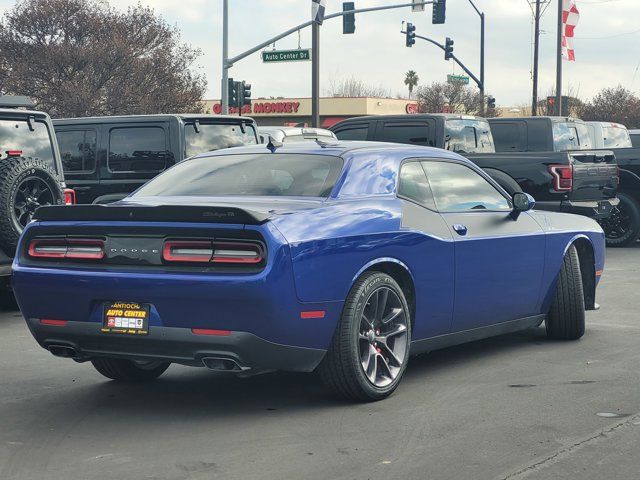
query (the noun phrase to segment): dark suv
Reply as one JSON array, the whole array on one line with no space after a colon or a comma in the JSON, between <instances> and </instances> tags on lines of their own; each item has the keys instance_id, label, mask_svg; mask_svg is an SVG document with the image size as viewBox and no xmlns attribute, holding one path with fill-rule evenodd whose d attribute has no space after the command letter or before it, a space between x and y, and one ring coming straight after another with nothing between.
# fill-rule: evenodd
<instances>
[{"instance_id":1,"label":"dark suv","mask_svg":"<svg viewBox=\"0 0 640 480\"><path fill-rule=\"evenodd\" d=\"M67 185L75 190L78 203L109 203L123 198L153 177L181 160L203 152L258 142L254 119L246 117L193 114L195 115L152 115L80 118L53 120L62 159Z\"/></svg>"},{"instance_id":2,"label":"dark suv","mask_svg":"<svg viewBox=\"0 0 640 480\"><path fill-rule=\"evenodd\" d=\"M33 104L30 99L23 97L1 96L0 101L0 303L12 302L12 297L8 288L13 258L18 238L38 207L44 205L53 205L72 202L72 198L65 199L65 187L62 166L50 118L46 113L32 110Z\"/></svg>"}]
</instances>

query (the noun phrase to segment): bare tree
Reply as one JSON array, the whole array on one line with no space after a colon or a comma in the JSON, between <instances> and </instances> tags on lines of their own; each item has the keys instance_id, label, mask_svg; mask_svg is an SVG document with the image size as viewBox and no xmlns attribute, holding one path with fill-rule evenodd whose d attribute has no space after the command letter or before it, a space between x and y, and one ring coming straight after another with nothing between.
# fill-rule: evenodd
<instances>
[{"instance_id":1,"label":"bare tree","mask_svg":"<svg viewBox=\"0 0 640 480\"><path fill-rule=\"evenodd\" d=\"M381 85L377 86L370 85L359 79L353 77L342 79L329 79L329 88L327 91L328 95L335 97L362 97L385 98L389 98L392 96L390 90Z\"/></svg>"},{"instance_id":2,"label":"bare tree","mask_svg":"<svg viewBox=\"0 0 640 480\"><path fill-rule=\"evenodd\" d=\"M112 8L103 0L21 0L4 17L0 23L0 92L27 95L33 98L40 109L50 112L52 116L76 116L184 112L202 112L201 100L205 91L206 83L203 76L190 70L201 52L181 43L177 29L169 25L151 9L138 5L122 12Z\"/></svg>"},{"instance_id":3,"label":"bare tree","mask_svg":"<svg viewBox=\"0 0 640 480\"><path fill-rule=\"evenodd\" d=\"M458 82L451 83L435 82L427 86L417 88L417 96L420 111L427 113L435 113L447 111L464 114L475 115L480 115L483 109L484 97L474 88Z\"/></svg>"},{"instance_id":4,"label":"bare tree","mask_svg":"<svg viewBox=\"0 0 640 480\"><path fill-rule=\"evenodd\" d=\"M640 99L629 90L621 86L613 88L606 88L602 90L590 101L583 106L581 113L581 118L585 120L614 122L623 124L630 128L636 128L640 127Z\"/></svg>"}]
</instances>

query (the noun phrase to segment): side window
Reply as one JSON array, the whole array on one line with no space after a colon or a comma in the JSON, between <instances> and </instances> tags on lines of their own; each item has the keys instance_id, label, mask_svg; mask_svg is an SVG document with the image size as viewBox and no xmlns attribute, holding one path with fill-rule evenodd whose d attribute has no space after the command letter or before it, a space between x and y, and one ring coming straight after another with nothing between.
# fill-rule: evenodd
<instances>
[{"instance_id":1,"label":"side window","mask_svg":"<svg viewBox=\"0 0 640 480\"><path fill-rule=\"evenodd\" d=\"M527 151L536 152L550 151L549 138L549 134L548 123L543 120L529 120L527 123Z\"/></svg>"},{"instance_id":2,"label":"side window","mask_svg":"<svg viewBox=\"0 0 640 480\"><path fill-rule=\"evenodd\" d=\"M521 151L520 124L513 122L495 123L491 125L491 129L495 145L496 152L504 152Z\"/></svg>"},{"instance_id":3,"label":"side window","mask_svg":"<svg viewBox=\"0 0 640 480\"><path fill-rule=\"evenodd\" d=\"M432 190L436 206L439 211L444 213L451 212L465 212L482 210L499 211L511 211L511 206L508 200L484 178L472 169L462 164L446 162L426 161L422 163Z\"/></svg>"},{"instance_id":4,"label":"side window","mask_svg":"<svg viewBox=\"0 0 640 480\"><path fill-rule=\"evenodd\" d=\"M164 129L160 127L126 127L110 129L109 145L108 166L112 172L158 172L164 170L167 165L167 161L171 154L167 149L167 142Z\"/></svg>"},{"instance_id":5,"label":"side window","mask_svg":"<svg viewBox=\"0 0 640 480\"><path fill-rule=\"evenodd\" d=\"M427 146L434 146L430 133L429 124L426 122L385 122L382 127L381 135L376 140L384 142L389 142L407 144L413 144Z\"/></svg>"},{"instance_id":6,"label":"side window","mask_svg":"<svg viewBox=\"0 0 640 480\"><path fill-rule=\"evenodd\" d=\"M94 172L96 163L96 130L70 130L56 132L56 134L62 159L63 170L69 172Z\"/></svg>"},{"instance_id":7,"label":"side window","mask_svg":"<svg viewBox=\"0 0 640 480\"><path fill-rule=\"evenodd\" d=\"M630 135L631 141L634 148L640 148L640 133L635 133Z\"/></svg>"},{"instance_id":8,"label":"side window","mask_svg":"<svg viewBox=\"0 0 640 480\"><path fill-rule=\"evenodd\" d=\"M411 200L425 207L435 210L436 206L433 197L425 172L420 162L415 161L402 164L399 178L398 195Z\"/></svg>"},{"instance_id":9,"label":"side window","mask_svg":"<svg viewBox=\"0 0 640 480\"><path fill-rule=\"evenodd\" d=\"M346 126L338 131L334 132L339 140L367 140L369 125L367 124L356 124L358 125Z\"/></svg>"}]
</instances>

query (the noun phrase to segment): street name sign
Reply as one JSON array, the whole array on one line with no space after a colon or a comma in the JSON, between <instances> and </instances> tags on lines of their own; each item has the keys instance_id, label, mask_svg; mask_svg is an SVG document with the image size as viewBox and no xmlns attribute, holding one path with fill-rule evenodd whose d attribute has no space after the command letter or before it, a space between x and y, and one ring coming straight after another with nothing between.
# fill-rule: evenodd
<instances>
[{"instance_id":1,"label":"street name sign","mask_svg":"<svg viewBox=\"0 0 640 480\"><path fill-rule=\"evenodd\" d=\"M311 58L311 49L299 49L295 50L280 50L262 51L262 58L264 63L286 62L309 61Z\"/></svg>"}]
</instances>

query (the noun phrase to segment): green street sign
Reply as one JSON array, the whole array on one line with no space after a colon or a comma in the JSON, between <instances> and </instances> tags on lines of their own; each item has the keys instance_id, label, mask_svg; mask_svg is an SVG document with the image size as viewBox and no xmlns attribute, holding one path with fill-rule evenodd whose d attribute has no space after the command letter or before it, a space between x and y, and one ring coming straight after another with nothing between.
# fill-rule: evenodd
<instances>
[{"instance_id":1,"label":"green street sign","mask_svg":"<svg viewBox=\"0 0 640 480\"><path fill-rule=\"evenodd\" d=\"M264 63L286 62L307 61L311 60L311 49L298 49L300 50L262 51L262 58Z\"/></svg>"},{"instance_id":2,"label":"green street sign","mask_svg":"<svg viewBox=\"0 0 640 480\"><path fill-rule=\"evenodd\" d=\"M465 85L468 85L470 80L468 76L462 75L447 75L447 83L451 84L458 83Z\"/></svg>"}]
</instances>

